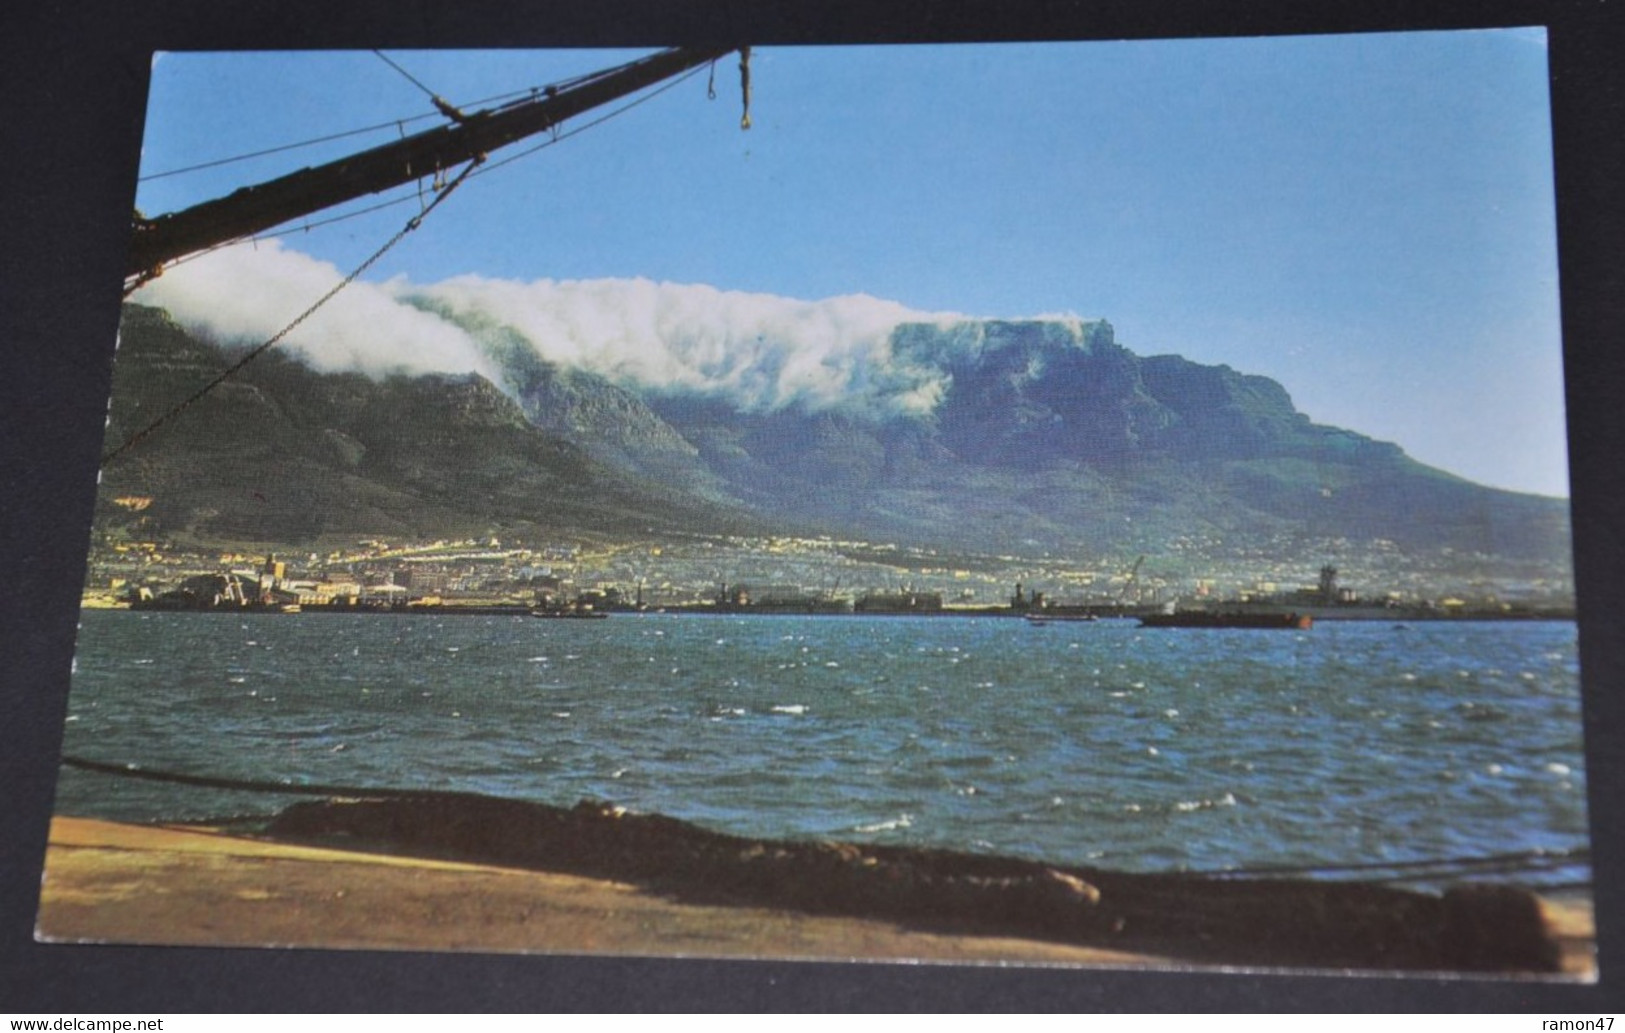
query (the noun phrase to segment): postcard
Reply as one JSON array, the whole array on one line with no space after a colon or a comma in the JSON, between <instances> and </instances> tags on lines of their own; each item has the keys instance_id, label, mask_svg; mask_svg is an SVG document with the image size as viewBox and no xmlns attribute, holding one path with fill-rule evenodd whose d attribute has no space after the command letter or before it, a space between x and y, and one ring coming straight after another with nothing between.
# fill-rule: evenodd
<instances>
[{"instance_id":1,"label":"postcard","mask_svg":"<svg viewBox=\"0 0 1625 1033\"><path fill-rule=\"evenodd\" d=\"M1586 982L1596 975L1566 439L1546 34L1539 28L1225 39L619 50L165 52L155 57L112 388L37 937L52 942L1448 975Z\"/></svg>"}]
</instances>

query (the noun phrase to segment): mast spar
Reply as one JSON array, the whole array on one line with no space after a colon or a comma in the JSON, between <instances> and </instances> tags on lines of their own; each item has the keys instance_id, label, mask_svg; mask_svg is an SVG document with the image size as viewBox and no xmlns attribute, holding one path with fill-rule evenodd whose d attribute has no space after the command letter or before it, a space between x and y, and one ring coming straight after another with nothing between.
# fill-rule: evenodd
<instances>
[{"instance_id":1,"label":"mast spar","mask_svg":"<svg viewBox=\"0 0 1625 1033\"><path fill-rule=\"evenodd\" d=\"M494 150L552 128L567 119L723 57L736 47L671 48L567 87L552 88L524 101L463 116L449 124L319 166L306 168L176 212L149 219L136 216L126 272L127 281L143 282L180 257L275 227L296 218L483 158Z\"/></svg>"}]
</instances>

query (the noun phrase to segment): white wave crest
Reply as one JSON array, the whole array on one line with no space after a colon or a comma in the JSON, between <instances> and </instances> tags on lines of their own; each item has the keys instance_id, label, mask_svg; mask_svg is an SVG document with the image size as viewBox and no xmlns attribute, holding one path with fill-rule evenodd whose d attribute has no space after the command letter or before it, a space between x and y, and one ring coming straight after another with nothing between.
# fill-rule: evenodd
<instances>
[{"instance_id":1,"label":"white wave crest","mask_svg":"<svg viewBox=\"0 0 1625 1033\"><path fill-rule=\"evenodd\" d=\"M912 816L906 813L893 820L878 822L873 824L854 826L852 831L860 833L875 833L912 827L913 821Z\"/></svg>"}]
</instances>

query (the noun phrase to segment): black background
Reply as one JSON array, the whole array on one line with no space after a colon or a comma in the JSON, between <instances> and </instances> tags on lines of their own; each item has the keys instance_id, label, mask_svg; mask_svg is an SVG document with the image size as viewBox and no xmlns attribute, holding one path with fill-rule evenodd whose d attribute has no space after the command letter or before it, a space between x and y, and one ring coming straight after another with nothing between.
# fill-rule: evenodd
<instances>
[{"instance_id":1,"label":"black background","mask_svg":"<svg viewBox=\"0 0 1625 1033\"><path fill-rule=\"evenodd\" d=\"M1618 194L1625 181L1625 16L1621 0L1522 3L1277 0L1262 2L869 0L847 4L638 0L556 3L495 0L159 0L142 3L29 4L0 14L0 601L0 1013L521 1011L1397 1011L1607 1013L1619 1002L1621 838L1615 828L1620 795L1622 645L1622 413L1625 409L1625 226ZM96 476L151 53L166 50L614 45L652 47L698 42L774 44L1254 35L1517 26L1549 26L1570 444L1602 981L1594 987L1510 981L974 967L40 945L32 937Z\"/></svg>"}]
</instances>

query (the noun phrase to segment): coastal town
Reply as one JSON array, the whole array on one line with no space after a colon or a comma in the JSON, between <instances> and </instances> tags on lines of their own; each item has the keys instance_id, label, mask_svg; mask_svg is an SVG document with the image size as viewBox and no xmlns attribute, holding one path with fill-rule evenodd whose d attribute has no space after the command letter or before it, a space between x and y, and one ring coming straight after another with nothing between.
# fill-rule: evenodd
<instances>
[{"instance_id":1,"label":"coastal town","mask_svg":"<svg viewBox=\"0 0 1625 1033\"><path fill-rule=\"evenodd\" d=\"M491 537L413 543L368 539L322 550L230 550L103 535L90 551L84 605L165 609L260 608L288 611L578 612L891 613L986 615L1039 613L1126 616L1218 607L1283 607L1347 619L1396 617L1573 618L1573 583L1535 570L1498 578L1453 573L1448 552L1421 566L1396 547L1367 546L1352 577L1333 564L1283 560L1259 549L1213 560L1211 542L1176 541L1160 556L1103 558L1093 563L1052 556L952 554L928 548L820 537L706 537L631 543L527 542ZM1349 553L1348 542L1319 543L1321 554ZM1283 551L1312 552L1300 543L1283 543Z\"/></svg>"}]
</instances>

